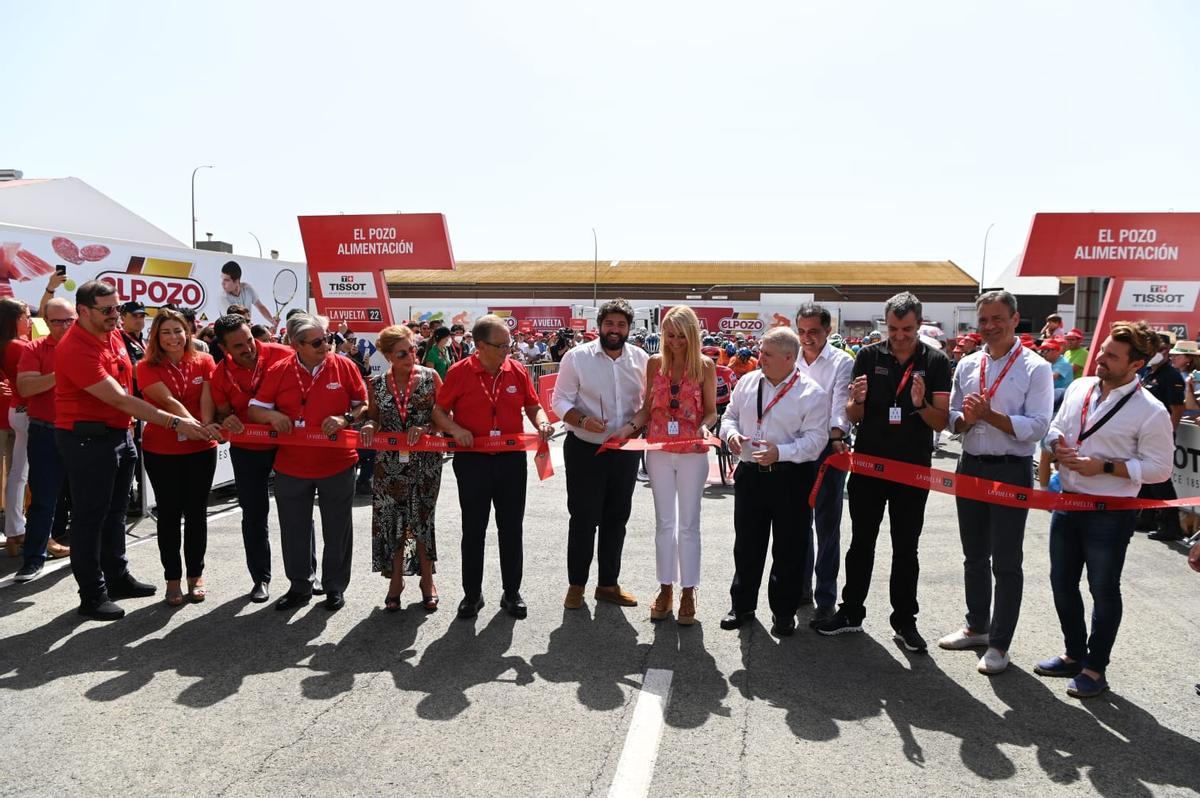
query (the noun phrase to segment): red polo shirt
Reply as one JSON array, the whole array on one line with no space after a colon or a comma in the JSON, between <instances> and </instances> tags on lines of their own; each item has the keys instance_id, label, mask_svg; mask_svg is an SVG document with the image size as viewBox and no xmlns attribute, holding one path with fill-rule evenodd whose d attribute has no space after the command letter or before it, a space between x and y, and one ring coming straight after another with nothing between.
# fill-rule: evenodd
<instances>
[{"instance_id":1,"label":"red polo shirt","mask_svg":"<svg viewBox=\"0 0 1200 798\"><path fill-rule=\"evenodd\" d=\"M17 373L36 372L43 376L54 372L57 346L57 341L51 336L45 336L27 345L21 354L17 368ZM26 405L29 418L53 424L56 416L55 403L55 389L53 386L43 392L21 399Z\"/></svg>"},{"instance_id":2,"label":"red polo shirt","mask_svg":"<svg viewBox=\"0 0 1200 798\"><path fill-rule=\"evenodd\" d=\"M55 362L57 409L56 428L70 430L76 421L99 421L112 428L125 429L131 425L132 417L94 397L85 390L111 376L117 381L125 392L132 395L133 368L119 332L114 330L101 339L92 334L77 321L58 344Z\"/></svg>"},{"instance_id":3,"label":"red polo shirt","mask_svg":"<svg viewBox=\"0 0 1200 798\"><path fill-rule=\"evenodd\" d=\"M295 357L294 349L281 344L256 342L258 353L254 369L248 369L237 364L228 353L216 368L210 385L213 401L218 408L224 405L231 406L234 414L245 423L248 419L247 409L250 401L261 386L270 367L279 361ZM236 444L237 448L262 451L275 449L275 445L251 444Z\"/></svg>"},{"instance_id":4,"label":"red polo shirt","mask_svg":"<svg viewBox=\"0 0 1200 798\"><path fill-rule=\"evenodd\" d=\"M450 366L436 400L438 405L446 412L452 412L455 421L476 436L487 437L493 428L499 429L502 434L516 434L524 431L523 415L525 407L540 404L529 375L524 366L510 358L505 359L496 375L489 374L480 362L477 354Z\"/></svg>"},{"instance_id":5,"label":"red polo shirt","mask_svg":"<svg viewBox=\"0 0 1200 798\"><path fill-rule=\"evenodd\" d=\"M351 411L351 402L365 403L367 399L366 388L357 366L347 358L328 354L315 375L311 375L294 354L270 366L254 399L255 404L269 407L283 413L293 420L304 419L304 431L319 431L324 420L330 416L338 416ZM354 449L321 449L299 445L279 445L274 466L277 472L300 479L321 479L335 475L354 465L358 458Z\"/></svg>"},{"instance_id":6,"label":"red polo shirt","mask_svg":"<svg viewBox=\"0 0 1200 798\"><path fill-rule=\"evenodd\" d=\"M137 383L146 400L160 407L146 395L146 389L158 383L164 383L173 397L181 403L193 418L201 420L201 400L204 383L211 380L215 365L211 356L205 353L193 352L189 357L182 359L178 366L165 359L161 364L153 364L146 360L139 361L136 370ZM146 452L170 455L195 453L217 447L216 441L204 441L180 440L177 432L155 424L146 424L143 429L143 447Z\"/></svg>"}]
</instances>

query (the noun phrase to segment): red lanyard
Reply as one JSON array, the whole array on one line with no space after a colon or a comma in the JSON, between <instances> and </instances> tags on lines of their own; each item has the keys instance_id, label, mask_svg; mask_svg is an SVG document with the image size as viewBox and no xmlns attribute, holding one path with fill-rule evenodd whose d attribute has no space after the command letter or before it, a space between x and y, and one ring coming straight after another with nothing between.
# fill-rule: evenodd
<instances>
[{"instance_id":1,"label":"red lanyard","mask_svg":"<svg viewBox=\"0 0 1200 798\"><path fill-rule=\"evenodd\" d=\"M981 360L980 371L980 383L981 393L990 401L994 396L1001 384L1007 373L1021 353L1022 346L1020 342L1016 341L1013 345L1014 349L1013 353L1000 373L995 384L989 393L987 386L987 378L986 373L989 356L985 352Z\"/></svg>"},{"instance_id":2,"label":"red lanyard","mask_svg":"<svg viewBox=\"0 0 1200 798\"><path fill-rule=\"evenodd\" d=\"M166 364L167 368L167 375L169 379L169 386L172 395L181 403L185 402L185 394L187 390L189 375L186 361L183 361L183 367L179 366L168 360Z\"/></svg>"},{"instance_id":3,"label":"red lanyard","mask_svg":"<svg viewBox=\"0 0 1200 798\"><path fill-rule=\"evenodd\" d=\"M758 423L761 428L763 418L790 390L800 377L800 372L795 369L791 378L784 386L772 399L764 409L762 406L763 381L766 379L765 375L760 375L760 380L758 388L759 392L758 411Z\"/></svg>"},{"instance_id":4,"label":"red lanyard","mask_svg":"<svg viewBox=\"0 0 1200 798\"><path fill-rule=\"evenodd\" d=\"M228 379L231 384L240 391L252 397L256 394L262 382L264 369L263 368L263 359L261 351L256 359L254 371L252 373L249 389L243 388L234 375L234 371L230 366L228 361L233 360L228 356L223 364Z\"/></svg>"},{"instance_id":5,"label":"red lanyard","mask_svg":"<svg viewBox=\"0 0 1200 798\"><path fill-rule=\"evenodd\" d=\"M914 353L912 361L903 375L901 379L895 395L895 400L894 404L898 403L899 398L904 390L915 365L916 354Z\"/></svg>"},{"instance_id":6,"label":"red lanyard","mask_svg":"<svg viewBox=\"0 0 1200 798\"><path fill-rule=\"evenodd\" d=\"M389 370L385 379L394 399L401 422L402 429L407 427L408 401L412 394L419 379L419 374L416 367L413 367L406 385L405 393L401 396L398 391L393 370Z\"/></svg>"},{"instance_id":7,"label":"red lanyard","mask_svg":"<svg viewBox=\"0 0 1200 798\"><path fill-rule=\"evenodd\" d=\"M293 364L297 377L301 398L300 404L303 409L306 405L307 397L322 371L328 361L328 356L308 378L308 387L304 387L305 378L299 364L299 358L297 357Z\"/></svg>"},{"instance_id":8,"label":"red lanyard","mask_svg":"<svg viewBox=\"0 0 1200 798\"><path fill-rule=\"evenodd\" d=\"M492 409L492 424L491 429L495 430L499 429L497 416L498 412L498 399L502 385L504 373L502 368L497 374L493 380L491 390L489 391L484 376L480 375L480 382L485 394L488 398Z\"/></svg>"}]
</instances>

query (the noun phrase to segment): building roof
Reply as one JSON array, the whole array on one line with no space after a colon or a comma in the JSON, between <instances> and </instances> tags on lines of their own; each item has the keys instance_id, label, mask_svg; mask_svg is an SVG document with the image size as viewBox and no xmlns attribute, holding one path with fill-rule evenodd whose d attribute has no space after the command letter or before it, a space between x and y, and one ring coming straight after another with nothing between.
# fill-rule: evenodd
<instances>
[{"instance_id":1,"label":"building roof","mask_svg":"<svg viewBox=\"0 0 1200 798\"><path fill-rule=\"evenodd\" d=\"M490 285L552 283L568 285L623 285L710 287L732 285L774 286L933 285L952 287L974 287L978 282L951 261L623 261L601 262L597 270L593 261L538 260L534 261L458 261L454 270L420 270L386 271L386 282L395 285Z\"/></svg>"},{"instance_id":2,"label":"building roof","mask_svg":"<svg viewBox=\"0 0 1200 798\"><path fill-rule=\"evenodd\" d=\"M178 247L188 246L76 177L69 177L52 179L25 179L0 182L0 223L73 234L109 238Z\"/></svg>"}]
</instances>

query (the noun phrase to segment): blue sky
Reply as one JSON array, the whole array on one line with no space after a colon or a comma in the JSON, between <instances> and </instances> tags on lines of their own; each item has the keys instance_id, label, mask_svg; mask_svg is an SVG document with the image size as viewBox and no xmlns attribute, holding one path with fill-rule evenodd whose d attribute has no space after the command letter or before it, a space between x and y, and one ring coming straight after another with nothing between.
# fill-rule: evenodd
<instances>
[{"instance_id":1,"label":"blue sky","mask_svg":"<svg viewBox=\"0 0 1200 798\"><path fill-rule=\"evenodd\" d=\"M951 259L977 276L985 231L992 222L987 271L992 275L1020 253L1032 214L1038 211L1200 210L1198 64L1199 5L1187 2L592 3L8 2L0 5L0 76L6 111L0 134L0 167L21 168L29 178L76 175L185 241L189 234L189 179L194 165L215 164L197 177L198 230L232 242L240 254L257 254L252 232L287 259L303 259L295 216L308 213L440 211L448 215L455 255L461 259L592 258L592 226L598 229L601 259Z\"/></svg>"}]
</instances>

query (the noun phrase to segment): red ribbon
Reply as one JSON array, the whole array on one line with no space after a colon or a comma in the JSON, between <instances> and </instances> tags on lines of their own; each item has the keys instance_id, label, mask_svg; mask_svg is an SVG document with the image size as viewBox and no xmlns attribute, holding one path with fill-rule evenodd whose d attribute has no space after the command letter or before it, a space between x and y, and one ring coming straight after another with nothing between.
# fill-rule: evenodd
<instances>
[{"instance_id":1,"label":"red ribbon","mask_svg":"<svg viewBox=\"0 0 1200 798\"><path fill-rule=\"evenodd\" d=\"M809 499L810 506L815 506L816 496L827 469L831 468L987 503L1020 508L1066 511L1106 511L1152 509L1200 505L1200 497L1162 500L1054 492L1009 484L859 453L840 453L829 456L821 466Z\"/></svg>"},{"instance_id":2,"label":"red ribbon","mask_svg":"<svg viewBox=\"0 0 1200 798\"><path fill-rule=\"evenodd\" d=\"M222 430L226 442L242 444L271 444L343 449L372 449L378 451L461 452L481 452L490 453L520 451L534 453L535 467L541 480L545 480L554 474L548 444L535 434L520 433L495 437L475 436L472 447L462 447L451 438L424 434L413 444L409 444L406 433L376 432L371 446L363 446L358 431L345 430L329 437L319 430L295 429L289 434L280 434L267 425L246 425L243 433L235 434Z\"/></svg>"},{"instance_id":3,"label":"red ribbon","mask_svg":"<svg viewBox=\"0 0 1200 798\"><path fill-rule=\"evenodd\" d=\"M596 452L597 455L606 450L641 451L666 451L676 453L696 453L696 447L714 446L720 448L722 444L722 440L711 434L707 434L701 438L692 438L663 442L651 442L643 438L631 439L610 439L605 441Z\"/></svg>"}]
</instances>

